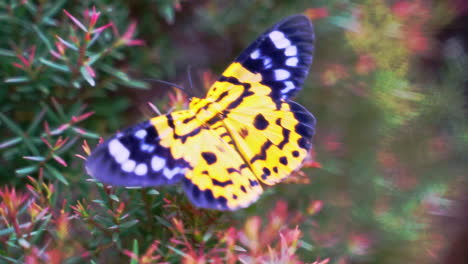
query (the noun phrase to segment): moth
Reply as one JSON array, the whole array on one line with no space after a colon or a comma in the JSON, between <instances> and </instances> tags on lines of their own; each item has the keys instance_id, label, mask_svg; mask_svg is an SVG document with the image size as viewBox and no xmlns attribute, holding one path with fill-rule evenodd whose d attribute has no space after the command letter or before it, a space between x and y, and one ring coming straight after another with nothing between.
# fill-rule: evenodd
<instances>
[{"instance_id":1,"label":"moth","mask_svg":"<svg viewBox=\"0 0 468 264\"><path fill-rule=\"evenodd\" d=\"M316 119L306 108L291 100L302 87L312 62L315 39L312 23L305 15L295 15L282 20L262 34L235 59L210 88L205 98L192 98L187 110L178 111L155 117L116 134L95 148L86 161L86 169L89 175L104 183L116 186L155 186L181 183L186 194L193 204L199 207L221 210L234 210L247 207L259 198L265 186L273 185L283 180L300 167L312 147L311 139L315 130Z\"/></svg>"}]
</instances>

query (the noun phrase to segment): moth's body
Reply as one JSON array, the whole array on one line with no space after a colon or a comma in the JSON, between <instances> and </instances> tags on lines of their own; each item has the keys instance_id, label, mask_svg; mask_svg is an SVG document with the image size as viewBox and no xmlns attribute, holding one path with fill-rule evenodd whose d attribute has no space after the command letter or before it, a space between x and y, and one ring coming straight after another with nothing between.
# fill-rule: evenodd
<instances>
[{"instance_id":1,"label":"moth's body","mask_svg":"<svg viewBox=\"0 0 468 264\"><path fill-rule=\"evenodd\" d=\"M300 166L312 146L310 140L314 132L315 118L304 108L288 99L300 89L312 59L310 55L313 39L312 27L306 17L296 16L281 22L251 45L222 75L218 81L213 84L205 98L192 98L189 109L155 117L123 132L99 146L88 159L87 168L89 173L100 180L114 185L135 186L151 186L175 183L182 179L186 193L193 203L201 207L229 210L245 207L257 200L262 191L261 184L272 185L284 179Z\"/></svg>"}]
</instances>

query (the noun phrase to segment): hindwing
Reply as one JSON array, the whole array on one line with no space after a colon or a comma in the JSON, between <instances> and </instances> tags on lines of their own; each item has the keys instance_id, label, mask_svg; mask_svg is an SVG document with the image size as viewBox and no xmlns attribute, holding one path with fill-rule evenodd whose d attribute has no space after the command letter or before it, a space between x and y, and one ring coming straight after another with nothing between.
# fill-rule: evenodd
<instances>
[{"instance_id":1,"label":"hindwing","mask_svg":"<svg viewBox=\"0 0 468 264\"><path fill-rule=\"evenodd\" d=\"M103 182L114 185L123 186L155 186L176 183L183 177L188 170L192 170L193 166L181 155L176 151L177 145L181 145L188 133L184 133L175 127L170 127L173 122L173 114L163 115L152 119L118 133L114 136L98 146L87 159L86 166L87 172L94 177ZM187 116L187 111L179 111L177 117ZM187 131L191 128L186 126ZM193 131L194 127L189 131Z\"/></svg>"}]
</instances>

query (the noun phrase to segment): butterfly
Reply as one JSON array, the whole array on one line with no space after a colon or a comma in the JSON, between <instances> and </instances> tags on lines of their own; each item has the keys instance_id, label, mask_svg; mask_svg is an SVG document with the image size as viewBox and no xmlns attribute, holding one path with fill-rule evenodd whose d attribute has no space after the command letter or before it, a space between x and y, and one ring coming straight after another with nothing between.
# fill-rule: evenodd
<instances>
[{"instance_id":1,"label":"butterfly","mask_svg":"<svg viewBox=\"0 0 468 264\"><path fill-rule=\"evenodd\" d=\"M311 139L315 130L315 118L309 111L291 99L301 88L311 65L315 39L312 23L305 15L295 15L282 20L264 33L248 47L241 54L222 74L209 90L205 98L192 98L188 109L157 116L120 132L96 147L86 161L86 170L91 176L104 183L116 186L155 186L182 183L184 191L193 204L199 207L220 210L234 210L247 207L259 198L265 185L273 185L283 180L300 167L312 147Z\"/></svg>"}]
</instances>

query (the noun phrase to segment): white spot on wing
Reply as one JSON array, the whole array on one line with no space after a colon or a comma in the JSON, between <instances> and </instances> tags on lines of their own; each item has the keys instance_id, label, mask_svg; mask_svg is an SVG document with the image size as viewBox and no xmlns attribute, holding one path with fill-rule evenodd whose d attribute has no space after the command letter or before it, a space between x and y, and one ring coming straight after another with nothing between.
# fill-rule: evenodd
<instances>
[{"instance_id":1,"label":"white spot on wing","mask_svg":"<svg viewBox=\"0 0 468 264\"><path fill-rule=\"evenodd\" d=\"M135 174L139 176L143 176L146 175L148 169L146 164L142 163L141 163L137 165L134 172L135 172Z\"/></svg>"},{"instance_id":2,"label":"white spot on wing","mask_svg":"<svg viewBox=\"0 0 468 264\"><path fill-rule=\"evenodd\" d=\"M148 152L149 153L153 151L154 151L155 147L154 145L146 144L147 143L143 143L140 145L140 149L144 152Z\"/></svg>"},{"instance_id":3,"label":"white spot on wing","mask_svg":"<svg viewBox=\"0 0 468 264\"><path fill-rule=\"evenodd\" d=\"M281 90L281 93L285 94L292 90L296 88L294 85L295 84L291 81L285 81L284 83L286 87Z\"/></svg>"},{"instance_id":4,"label":"white spot on wing","mask_svg":"<svg viewBox=\"0 0 468 264\"><path fill-rule=\"evenodd\" d=\"M143 129L140 129L142 130L138 130L134 135L136 135L134 136L140 139L144 139L146 136L147 135L147 131Z\"/></svg>"},{"instance_id":5,"label":"white spot on wing","mask_svg":"<svg viewBox=\"0 0 468 264\"><path fill-rule=\"evenodd\" d=\"M291 43L288 39L284 38L282 39L281 39L274 41L274 43L276 47L276 48L281 49L285 48L291 45Z\"/></svg>"},{"instance_id":6,"label":"white spot on wing","mask_svg":"<svg viewBox=\"0 0 468 264\"><path fill-rule=\"evenodd\" d=\"M282 32L278 31L274 30L276 31L272 31L270 34L269 32L269 36L272 40L285 38L284 34Z\"/></svg>"},{"instance_id":7,"label":"white spot on wing","mask_svg":"<svg viewBox=\"0 0 468 264\"><path fill-rule=\"evenodd\" d=\"M259 49L256 49L255 51L250 54L250 56L252 59L256 59L259 58L260 54L260 53Z\"/></svg>"},{"instance_id":8,"label":"white spot on wing","mask_svg":"<svg viewBox=\"0 0 468 264\"><path fill-rule=\"evenodd\" d=\"M166 167L165 169L164 167L163 173L166 178L170 180L171 179L177 174L179 173L183 173L184 171L184 169L182 168L176 167L171 170Z\"/></svg>"},{"instance_id":9,"label":"white spot on wing","mask_svg":"<svg viewBox=\"0 0 468 264\"><path fill-rule=\"evenodd\" d=\"M291 43L285 36L282 32L278 31L274 31L270 33L269 36L276 48L281 49L285 48L291 45Z\"/></svg>"},{"instance_id":10,"label":"white spot on wing","mask_svg":"<svg viewBox=\"0 0 468 264\"><path fill-rule=\"evenodd\" d=\"M286 65L294 67L297 66L298 62L298 58L296 57L290 57L292 58L288 58L286 61Z\"/></svg>"},{"instance_id":11,"label":"white spot on wing","mask_svg":"<svg viewBox=\"0 0 468 264\"><path fill-rule=\"evenodd\" d=\"M113 156L118 163L122 163L128 159L130 155L130 151L117 139L114 139L110 141L108 146L110 154Z\"/></svg>"},{"instance_id":12,"label":"white spot on wing","mask_svg":"<svg viewBox=\"0 0 468 264\"><path fill-rule=\"evenodd\" d=\"M133 160L125 160L127 161L123 162L122 166L122 170L126 172L132 172L134 169L136 165L136 162Z\"/></svg>"},{"instance_id":13,"label":"white spot on wing","mask_svg":"<svg viewBox=\"0 0 468 264\"><path fill-rule=\"evenodd\" d=\"M295 46L290 46L286 48L285 51L285 55L288 56L296 56L297 54L297 47Z\"/></svg>"},{"instance_id":14,"label":"white spot on wing","mask_svg":"<svg viewBox=\"0 0 468 264\"><path fill-rule=\"evenodd\" d=\"M166 160L165 159L158 156L153 156L153 157L151 161L151 166L153 170L154 171L158 171L162 169L165 165L166 164Z\"/></svg>"},{"instance_id":15,"label":"white spot on wing","mask_svg":"<svg viewBox=\"0 0 468 264\"><path fill-rule=\"evenodd\" d=\"M271 64L272 60L268 57L264 57L263 60L263 64L266 70L267 69L268 69L272 67L272 62Z\"/></svg>"},{"instance_id":16,"label":"white spot on wing","mask_svg":"<svg viewBox=\"0 0 468 264\"><path fill-rule=\"evenodd\" d=\"M287 79L291 76L290 75L289 71L282 69L278 69L274 71L275 76L275 80L279 81Z\"/></svg>"}]
</instances>

